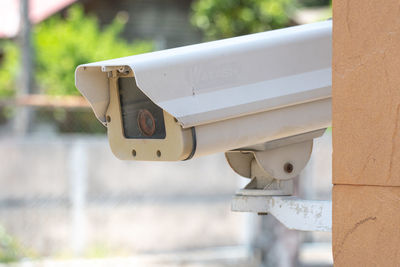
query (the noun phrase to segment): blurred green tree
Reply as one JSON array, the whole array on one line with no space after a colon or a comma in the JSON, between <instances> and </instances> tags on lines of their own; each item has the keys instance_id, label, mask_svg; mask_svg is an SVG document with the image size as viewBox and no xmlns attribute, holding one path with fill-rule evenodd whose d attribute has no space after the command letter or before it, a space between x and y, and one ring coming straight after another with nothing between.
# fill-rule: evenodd
<instances>
[{"instance_id":1,"label":"blurred green tree","mask_svg":"<svg viewBox=\"0 0 400 267\"><path fill-rule=\"evenodd\" d=\"M8 263L17 261L27 257L35 257L33 252L27 250L20 245L14 238L7 233L4 228L0 225L0 263Z\"/></svg>"},{"instance_id":2,"label":"blurred green tree","mask_svg":"<svg viewBox=\"0 0 400 267\"><path fill-rule=\"evenodd\" d=\"M15 79L17 75L18 71L19 52L17 46L13 42L9 41L4 41L0 43L1 52L4 54L0 63L0 98L10 97L14 94L15 90L14 91L15 85Z\"/></svg>"},{"instance_id":3,"label":"blurred green tree","mask_svg":"<svg viewBox=\"0 0 400 267\"><path fill-rule=\"evenodd\" d=\"M126 56L152 51L152 43L145 41L137 41L130 43L119 37L120 34L123 29L127 19L122 15L117 16L110 25L101 30L98 22L96 16L85 16L82 6L76 5L68 9L68 14L65 20L58 16L45 21L34 28L34 37L36 64L35 79L40 91L48 94L65 95L63 94L74 95L79 94L74 85L74 71L77 65L90 62Z\"/></svg>"},{"instance_id":4,"label":"blurred green tree","mask_svg":"<svg viewBox=\"0 0 400 267\"><path fill-rule=\"evenodd\" d=\"M115 17L111 24L101 28L97 19L94 15L86 15L81 5L77 4L68 9L65 18L56 15L33 27L33 33L34 60L35 92L54 95L79 95L79 91L75 87L74 80L74 73L77 65L85 63L149 52L153 50L153 43L149 41L137 41L129 42L121 38L120 34L123 30L127 21L127 16L121 13ZM103 133L105 129L95 120L91 111L77 111L61 109L53 110L37 108L37 113L40 118L40 122L48 122L55 125L60 132L78 132ZM15 95L15 90L19 73L20 56L17 44L11 40L0 40L0 52L2 56L0 60L0 98L9 98ZM6 123L14 114L12 107L0 106L0 124Z\"/></svg>"},{"instance_id":5,"label":"blurred green tree","mask_svg":"<svg viewBox=\"0 0 400 267\"><path fill-rule=\"evenodd\" d=\"M55 95L75 95L79 94L74 85L74 71L77 65L85 63L119 57L127 56L151 51L154 48L152 42L146 41L135 41L130 43L119 37L120 34L124 28L127 18L123 15L117 15L111 24L101 29L96 16L84 14L83 8L79 5L75 5L68 9L66 18L56 15L49 19L37 25L33 29L33 43L35 54L35 80L37 92ZM15 43L9 41L5 41L0 44L4 54L4 58L0 64L0 97L7 97L14 94L15 83L18 74L19 52Z\"/></svg>"},{"instance_id":6,"label":"blurred green tree","mask_svg":"<svg viewBox=\"0 0 400 267\"><path fill-rule=\"evenodd\" d=\"M295 8L295 0L196 0L192 6L192 11L191 20L192 24L201 30L204 34L207 40L226 38L285 27L291 25L290 16Z\"/></svg>"}]
</instances>

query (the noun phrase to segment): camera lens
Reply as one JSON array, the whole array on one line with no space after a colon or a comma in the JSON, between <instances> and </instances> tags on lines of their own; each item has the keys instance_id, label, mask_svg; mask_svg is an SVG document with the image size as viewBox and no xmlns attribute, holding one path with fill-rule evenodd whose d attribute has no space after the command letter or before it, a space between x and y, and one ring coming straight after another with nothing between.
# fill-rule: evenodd
<instances>
[{"instance_id":1,"label":"camera lens","mask_svg":"<svg viewBox=\"0 0 400 267\"><path fill-rule=\"evenodd\" d=\"M148 136L152 136L155 132L156 127L155 126L155 120L153 116L149 110L145 109L140 109L142 110L139 110L137 117L138 126L143 135Z\"/></svg>"}]
</instances>

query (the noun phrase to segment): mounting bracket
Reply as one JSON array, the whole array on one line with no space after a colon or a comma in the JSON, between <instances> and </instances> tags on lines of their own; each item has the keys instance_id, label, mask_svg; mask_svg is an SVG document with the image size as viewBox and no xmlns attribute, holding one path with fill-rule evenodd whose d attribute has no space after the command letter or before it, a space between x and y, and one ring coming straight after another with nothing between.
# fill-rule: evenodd
<instances>
[{"instance_id":1,"label":"mounting bracket","mask_svg":"<svg viewBox=\"0 0 400 267\"><path fill-rule=\"evenodd\" d=\"M320 201L304 200L294 197L283 197L293 195L293 178L297 177L309 161L311 155L313 144L313 139L322 135L326 129L319 130L295 136L276 140L262 144L226 152L225 155L228 162L232 169L241 176L251 179L249 183L242 189L237 192L232 201L232 211L255 212L261 214L268 213L274 216L286 226L291 229L307 231L330 231L331 227L331 201Z\"/></svg>"},{"instance_id":2,"label":"mounting bracket","mask_svg":"<svg viewBox=\"0 0 400 267\"><path fill-rule=\"evenodd\" d=\"M237 195L233 197L231 207L232 211L251 212L256 212L260 214L270 214L273 216L288 228L293 230L330 232L332 227L332 205L331 201L302 200L296 197L266 196L249 196Z\"/></svg>"}]
</instances>

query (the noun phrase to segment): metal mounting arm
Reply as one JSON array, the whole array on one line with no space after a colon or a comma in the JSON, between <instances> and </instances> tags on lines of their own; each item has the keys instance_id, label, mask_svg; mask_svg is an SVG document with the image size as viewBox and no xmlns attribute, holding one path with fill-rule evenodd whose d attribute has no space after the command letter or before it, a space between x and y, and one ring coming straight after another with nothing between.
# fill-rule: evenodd
<instances>
[{"instance_id":1,"label":"metal mounting arm","mask_svg":"<svg viewBox=\"0 0 400 267\"><path fill-rule=\"evenodd\" d=\"M267 213L272 215L288 228L291 229L305 231L317 231L330 232L332 227L332 205L331 201L325 201L305 200L294 197L264 196L247 196L237 195L233 198L231 207L232 211Z\"/></svg>"},{"instance_id":2,"label":"metal mounting arm","mask_svg":"<svg viewBox=\"0 0 400 267\"><path fill-rule=\"evenodd\" d=\"M294 229L306 231L330 231L331 227L331 202L327 201L320 201L304 200L294 197L283 197L293 195L293 183L292 179L298 176L308 162L311 155L313 144L313 139L320 136L324 133L325 129L323 129L300 135L273 141L263 144L231 151L225 153L226 159L233 170L240 175L251 179L249 183L242 189L237 192L232 201L232 210L246 212L269 213L275 217L290 229Z\"/></svg>"}]
</instances>

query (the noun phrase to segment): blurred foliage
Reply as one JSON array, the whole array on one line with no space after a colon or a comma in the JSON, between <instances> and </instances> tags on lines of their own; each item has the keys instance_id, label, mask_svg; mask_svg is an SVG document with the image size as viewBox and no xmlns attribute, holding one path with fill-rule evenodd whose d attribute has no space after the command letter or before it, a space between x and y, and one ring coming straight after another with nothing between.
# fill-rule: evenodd
<instances>
[{"instance_id":1,"label":"blurred foliage","mask_svg":"<svg viewBox=\"0 0 400 267\"><path fill-rule=\"evenodd\" d=\"M104 134L106 133L106 129L96 118L94 114L91 109L70 109L58 108L54 109L50 108L36 108L36 114L34 124L43 129L42 127L47 125L59 132L66 133L93 133Z\"/></svg>"},{"instance_id":2,"label":"blurred foliage","mask_svg":"<svg viewBox=\"0 0 400 267\"><path fill-rule=\"evenodd\" d=\"M5 263L14 262L26 257L31 256L32 253L27 251L21 247L18 243L13 237L6 233L5 229L1 226L0 227L0 263Z\"/></svg>"},{"instance_id":3,"label":"blurred foliage","mask_svg":"<svg viewBox=\"0 0 400 267\"><path fill-rule=\"evenodd\" d=\"M191 21L193 25L200 29L208 40L226 38L285 27L290 25L290 15L295 11L295 0L205 0L195 0L192 5L192 11Z\"/></svg>"},{"instance_id":4,"label":"blurred foliage","mask_svg":"<svg viewBox=\"0 0 400 267\"><path fill-rule=\"evenodd\" d=\"M98 243L91 244L86 250L84 254L87 258L99 258L120 257L129 257L130 253L129 250L121 248L114 248L109 245L110 244L104 243L100 243L96 242Z\"/></svg>"},{"instance_id":5,"label":"blurred foliage","mask_svg":"<svg viewBox=\"0 0 400 267\"><path fill-rule=\"evenodd\" d=\"M35 54L35 80L38 93L43 93L57 95L75 95L79 94L74 85L74 72L77 65L90 62L138 54L151 51L153 47L152 43L147 41L137 41L130 43L119 37L120 34L124 28L127 18L123 15L117 15L111 24L101 29L96 17L92 15L85 15L83 9L80 5L73 5L68 11L65 19L58 15L52 17L37 25L33 29L33 43ZM4 52L4 58L0 64L0 97L13 95L16 83L19 59L17 45L9 40L0 44L1 48Z\"/></svg>"},{"instance_id":6,"label":"blurred foliage","mask_svg":"<svg viewBox=\"0 0 400 267\"><path fill-rule=\"evenodd\" d=\"M67 10L65 18L60 15L56 15L34 26L32 30L32 40L35 54L34 59L35 93L41 93L55 95L79 95L79 91L75 87L75 68L81 64L149 52L153 50L153 43L149 41L139 41L129 42L119 37L127 21L127 16L122 13L118 14L110 24L100 28L98 20L95 16L85 14L82 6L77 4L72 6ZM47 124L55 126L58 131L63 132L105 133L105 129L95 118L90 110L74 110L38 108L35 117L35 124ZM0 52L2 56L0 60L0 98L9 98L15 95L15 89L18 85L17 81L19 73L20 56L17 44L10 40L0 40ZM10 107L0 107L0 124L5 124L10 119Z\"/></svg>"},{"instance_id":7,"label":"blurred foliage","mask_svg":"<svg viewBox=\"0 0 400 267\"><path fill-rule=\"evenodd\" d=\"M76 5L68 9L68 14L65 20L58 16L49 19L35 27L34 32L34 39L36 55L36 81L42 92L59 95L66 94L78 94L74 84L74 71L77 65L90 62L126 56L152 51L152 43L144 41L137 41L133 43L129 43L119 36L123 29L127 19L122 15L116 17L111 24L100 30L97 18L93 16L85 16L82 6Z\"/></svg>"},{"instance_id":8,"label":"blurred foliage","mask_svg":"<svg viewBox=\"0 0 400 267\"><path fill-rule=\"evenodd\" d=\"M0 50L3 56L0 62L0 98L10 97L14 94L15 90L14 91L15 85L15 79L17 76L18 71L19 53L17 46L12 42L8 40L0 42Z\"/></svg>"}]
</instances>

